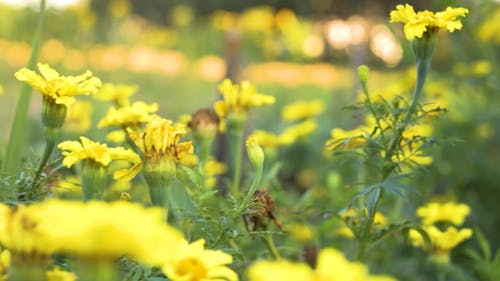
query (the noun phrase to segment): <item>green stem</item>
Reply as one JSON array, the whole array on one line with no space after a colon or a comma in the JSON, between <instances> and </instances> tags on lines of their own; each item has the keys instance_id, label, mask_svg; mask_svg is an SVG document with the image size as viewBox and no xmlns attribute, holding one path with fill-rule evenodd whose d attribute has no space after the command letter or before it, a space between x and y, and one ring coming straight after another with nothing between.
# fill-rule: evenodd
<instances>
[{"instance_id":1,"label":"green stem","mask_svg":"<svg viewBox=\"0 0 500 281\"><path fill-rule=\"evenodd\" d=\"M26 137L25 136L29 122L27 122L28 116L28 111L31 95L31 89L29 85L23 83L20 90L19 98L17 103L14 117L7 146L3 169L4 173L10 174L16 171L19 166L20 156L21 152L24 147ZM38 59L40 41L45 15L46 0L40 0L40 10L34 37L32 44L32 50L27 69L34 69L35 64Z\"/></svg>"},{"instance_id":2,"label":"green stem","mask_svg":"<svg viewBox=\"0 0 500 281\"><path fill-rule=\"evenodd\" d=\"M243 134L243 130L239 129L229 130L229 141L231 156L233 160L232 162L233 176L232 182L230 186L230 193L236 198L238 197L241 177L242 153Z\"/></svg>"},{"instance_id":3,"label":"green stem","mask_svg":"<svg viewBox=\"0 0 500 281\"><path fill-rule=\"evenodd\" d=\"M47 139L45 149L39 165L32 183L32 189L33 189L38 186L38 181L42 173L42 172L46 165L50 157L55 146L55 139Z\"/></svg>"},{"instance_id":4,"label":"green stem","mask_svg":"<svg viewBox=\"0 0 500 281\"><path fill-rule=\"evenodd\" d=\"M95 258L87 257L76 260L76 270L78 277L78 281L111 281L118 280L116 270L114 264L112 260L108 260L101 258Z\"/></svg>"},{"instance_id":5,"label":"green stem","mask_svg":"<svg viewBox=\"0 0 500 281\"><path fill-rule=\"evenodd\" d=\"M412 98L410 106L402 122L398 128L390 144L386 154L386 160L391 161L393 155L397 146L400 142L404 131L409 124L415 112L420 98L422 93L423 86L424 86L429 69L431 61L429 57L428 59L417 59L416 65L417 71L417 79ZM395 167L392 166L384 171L383 178L384 180L388 177Z\"/></svg>"},{"instance_id":6,"label":"green stem","mask_svg":"<svg viewBox=\"0 0 500 281\"><path fill-rule=\"evenodd\" d=\"M274 243L274 241L271 234L270 233L266 233L266 235L262 237L269 251L273 257L273 258L277 260L281 259L281 256Z\"/></svg>"},{"instance_id":7,"label":"green stem","mask_svg":"<svg viewBox=\"0 0 500 281\"><path fill-rule=\"evenodd\" d=\"M12 281L42 280L46 280L46 270L50 260L48 256L41 255L12 252L11 259L11 264L7 270L7 281Z\"/></svg>"}]
</instances>

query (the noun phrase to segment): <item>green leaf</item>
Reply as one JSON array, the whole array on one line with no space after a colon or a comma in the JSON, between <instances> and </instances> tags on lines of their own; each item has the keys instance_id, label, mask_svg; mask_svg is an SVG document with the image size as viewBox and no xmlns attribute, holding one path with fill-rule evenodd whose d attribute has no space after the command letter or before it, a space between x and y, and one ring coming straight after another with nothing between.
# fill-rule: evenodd
<instances>
[{"instance_id":1,"label":"green leaf","mask_svg":"<svg viewBox=\"0 0 500 281\"><path fill-rule=\"evenodd\" d=\"M368 210L370 218L372 218L374 215L377 203L379 201L381 194L381 190L382 190L381 186L377 186L374 190L367 195L366 203Z\"/></svg>"},{"instance_id":2,"label":"green leaf","mask_svg":"<svg viewBox=\"0 0 500 281\"><path fill-rule=\"evenodd\" d=\"M492 256L491 249L488 241L484 235L480 230L481 229L476 228L474 231L475 236L481 250L486 260L490 260Z\"/></svg>"},{"instance_id":3,"label":"green leaf","mask_svg":"<svg viewBox=\"0 0 500 281\"><path fill-rule=\"evenodd\" d=\"M178 180L174 180L169 188L169 194L168 192L169 200L169 206L173 209L175 209L185 211L193 211L194 207L194 204L189 195L186 191L184 187Z\"/></svg>"}]
</instances>

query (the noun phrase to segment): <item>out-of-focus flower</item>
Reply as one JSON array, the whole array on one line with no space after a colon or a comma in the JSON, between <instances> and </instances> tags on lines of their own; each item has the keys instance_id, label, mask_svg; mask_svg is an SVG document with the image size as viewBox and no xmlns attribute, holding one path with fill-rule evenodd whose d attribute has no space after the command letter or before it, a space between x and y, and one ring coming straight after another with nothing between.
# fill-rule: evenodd
<instances>
[{"instance_id":1,"label":"out-of-focus flower","mask_svg":"<svg viewBox=\"0 0 500 281\"><path fill-rule=\"evenodd\" d=\"M350 149L360 147L365 144L367 140L365 136L367 132L361 127L350 130L346 130L339 128L334 128L331 132L331 138L327 140L325 145L328 150L334 150L341 147L343 148Z\"/></svg>"},{"instance_id":2,"label":"out-of-focus flower","mask_svg":"<svg viewBox=\"0 0 500 281\"><path fill-rule=\"evenodd\" d=\"M295 241L301 243L305 243L309 242L314 238L315 234L314 228L311 225L294 223L289 225L284 229L289 233L291 238Z\"/></svg>"},{"instance_id":3,"label":"out-of-focus flower","mask_svg":"<svg viewBox=\"0 0 500 281\"><path fill-rule=\"evenodd\" d=\"M216 161L217 160L209 159L205 164L203 168L204 170L205 184L204 182L205 187L209 188L213 188L215 186L216 182L216 176L221 175L227 172L228 171L228 167L225 163Z\"/></svg>"},{"instance_id":4,"label":"out-of-focus flower","mask_svg":"<svg viewBox=\"0 0 500 281\"><path fill-rule=\"evenodd\" d=\"M118 143L123 143L125 140L126 142L126 133L122 130L113 130L106 135L106 140L111 142Z\"/></svg>"},{"instance_id":5,"label":"out-of-focus flower","mask_svg":"<svg viewBox=\"0 0 500 281\"><path fill-rule=\"evenodd\" d=\"M452 202L441 203L433 202L434 203L429 203L417 209L417 216L421 218L424 225L431 225L437 222L448 222L458 226L462 225L465 219L470 213L470 207L465 204L459 204Z\"/></svg>"},{"instance_id":6,"label":"out-of-focus flower","mask_svg":"<svg viewBox=\"0 0 500 281\"><path fill-rule=\"evenodd\" d=\"M27 83L46 97L52 100L57 104L62 104L69 108L75 101L74 95L84 95L95 94L101 85L101 81L88 70L83 74L78 76L60 76L59 73L46 64L39 63L38 66L41 76L34 72L34 71L23 68L15 73L15 77L19 80Z\"/></svg>"},{"instance_id":7,"label":"out-of-focus flower","mask_svg":"<svg viewBox=\"0 0 500 281\"><path fill-rule=\"evenodd\" d=\"M55 268L51 270L46 272L46 275L47 281L73 281L77 280L77 276L74 273L66 271L60 270L59 268Z\"/></svg>"},{"instance_id":8,"label":"out-of-focus flower","mask_svg":"<svg viewBox=\"0 0 500 281\"><path fill-rule=\"evenodd\" d=\"M282 133L280 135L281 140L286 143L289 142L293 143L294 142L298 139L308 135L316 131L318 126L315 120L310 119L300 123L290 126L284 129Z\"/></svg>"},{"instance_id":9,"label":"out-of-focus flower","mask_svg":"<svg viewBox=\"0 0 500 281\"><path fill-rule=\"evenodd\" d=\"M251 133L250 137L251 137L264 148L273 149L281 146L283 145L290 144L294 141L292 141L288 139L281 138L280 136L270 132L259 130L257 130Z\"/></svg>"},{"instance_id":10,"label":"out-of-focus flower","mask_svg":"<svg viewBox=\"0 0 500 281\"><path fill-rule=\"evenodd\" d=\"M431 32L440 28L445 28L449 31L459 30L463 27L461 21L456 18L463 16L469 12L467 8L453 8L449 7L444 11L434 13L430 11L426 10L416 13L411 5L407 4L403 5L397 5L395 10L391 11L390 14L391 22L399 22L404 23L404 30L405 36L409 41L416 37L421 39L425 32Z\"/></svg>"},{"instance_id":11,"label":"out-of-focus flower","mask_svg":"<svg viewBox=\"0 0 500 281\"><path fill-rule=\"evenodd\" d=\"M432 247L431 251L441 257L440 261L447 263L449 260L449 252L459 244L471 237L473 233L471 229L467 228L462 229L458 230L457 228L451 226L446 229L446 231L442 231L434 225L428 226L423 226L424 231L426 232L429 237ZM420 233L412 228L409 233L409 237L411 242L414 247L425 247L425 241Z\"/></svg>"},{"instance_id":12,"label":"out-of-focus flower","mask_svg":"<svg viewBox=\"0 0 500 281\"><path fill-rule=\"evenodd\" d=\"M113 260L123 255L127 255L141 262L151 265L161 265L175 256L175 245L183 238L179 232L165 224L162 210L154 208L146 209L139 205L126 202L118 202L108 203L96 201L86 202L50 200L34 204L28 206L22 205L15 211L4 205L0 206L1 213L0 238L1 243L11 250L23 253L41 253L50 254L55 252L66 253L83 258L96 258Z\"/></svg>"},{"instance_id":13,"label":"out-of-focus flower","mask_svg":"<svg viewBox=\"0 0 500 281\"><path fill-rule=\"evenodd\" d=\"M114 84L108 83L104 83L101 89L93 96L98 99L107 101L111 101L119 107L127 106L130 103L129 98L138 91L139 87L136 85Z\"/></svg>"},{"instance_id":14,"label":"out-of-focus flower","mask_svg":"<svg viewBox=\"0 0 500 281\"><path fill-rule=\"evenodd\" d=\"M325 107L323 100L314 100L312 101L298 101L287 105L282 108L281 115L282 120L287 121L287 122L292 121L304 119L316 116L323 112Z\"/></svg>"},{"instance_id":15,"label":"out-of-focus flower","mask_svg":"<svg viewBox=\"0 0 500 281\"><path fill-rule=\"evenodd\" d=\"M67 113L64 126L66 130L76 133L84 133L88 131L91 126L92 104L86 101L76 101L73 105L71 109Z\"/></svg>"},{"instance_id":16,"label":"out-of-focus flower","mask_svg":"<svg viewBox=\"0 0 500 281\"><path fill-rule=\"evenodd\" d=\"M392 277L384 275L371 275L368 270L367 266L358 262L352 262L346 259L342 253L335 249L331 248L325 248L320 251L315 270L305 264L299 263L293 263L283 260L273 261L261 261L257 262L250 267L247 272L248 279L251 281L285 280L294 281L335 281L352 280L375 281L395 281L396 279Z\"/></svg>"},{"instance_id":17,"label":"out-of-focus flower","mask_svg":"<svg viewBox=\"0 0 500 281\"><path fill-rule=\"evenodd\" d=\"M496 44L500 44L500 25L498 24L500 21L500 8L496 4L496 9L486 18L484 20L477 28L475 33L479 39L483 42L492 42Z\"/></svg>"},{"instance_id":18,"label":"out-of-focus flower","mask_svg":"<svg viewBox=\"0 0 500 281\"><path fill-rule=\"evenodd\" d=\"M98 128L113 126L122 127L132 127L134 128L143 123L149 122L152 118L152 114L158 110L158 104L154 103L150 105L140 101L135 102L128 106L124 106L119 108L111 107L103 118L98 122Z\"/></svg>"},{"instance_id":19,"label":"out-of-focus flower","mask_svg":"<svg viewBox=\"0 0 500 281\"><path fill-rule=\"evenodd\" d=\"M226 265L233 263L232 262L232 256L219 250L209 250L204 247L205 241L201 239L189 244L186 240L178 243L175 254L175 259L171 260L162 266L162 270L169 279L173 281L215 281L219 280L238 281L238 275Z\"/></svg>"},{"instance_id":20,"label":"out-of-focus flower","mask_svg":"<svg viewBox=\"0 0 500 281\"><path fill-rule=\"evenodd\" d=\"M0 249L0 281L5 281L7 280L6 271L7 273L7 268L10 266L11 262L11 254L9 250L5 249Z\"/></svg>"}]
</instances>

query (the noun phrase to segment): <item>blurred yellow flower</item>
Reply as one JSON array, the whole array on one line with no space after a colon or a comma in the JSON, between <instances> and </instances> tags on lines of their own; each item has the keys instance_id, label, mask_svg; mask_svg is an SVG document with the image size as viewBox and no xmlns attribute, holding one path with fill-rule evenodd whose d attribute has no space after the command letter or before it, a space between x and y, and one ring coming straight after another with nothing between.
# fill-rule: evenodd
<instances>
[{"instance_id":1,"label":"blurred yellow flower","mask_svg":"<svg viewBox=\"0 0 500 281\"><path fill-rule=\"evenodd\" d=\"M295 263L288 261L284 260L272 261L261 260L256 262L249 267L246 273L249 281L273 281L277 280L296 281L311 281L315 280L313 270L308 265L301 263Z\"/></svg>"},{"instance_id":2,"label":"blurred yellow flower","mask_svg":"<svg viewBox=\"0 0 500 281\"><path fill-rule=\"evenodd\" d=\"M472 236L472 230L468 228L458 230L457 228L451 226L447 228L443 233L440 229L433 225L423 226L424 231L426 232L430 239L432 246L432 252L440 254L447 254L460 243L468 239ZM411 242L414 247L425 247L425 241L420 233L412 228L409 233L409 237Z\"/></svg>"},{"instance_id":3,"label":"blurred yellow flower","mask_svg":"<svg viewBox=\"0 0 500 281\"><path fill-rule=\"evenodd\" d=\"M59 268L55 268L51 270L46 272L46 279L48 281L73 281L77 280L77 276L74 273L66 271L60 270Z\"/></svg>"},{"instance_id":4,"label":"blurred yellow flower","mask_svg":"<svg viewBox=\"0 0 500 281\"><path fill-rule=\"evenodd\" d=\"M7 279L7 275L6 277L7 270L11 263L11 254L9 250L5 249L0 249L0 281L6 281Z\"/></svg>"},{"instance_id":5,"label":"blurred yellow flower","mask_svg":"<svg viewBox=\"0 0 500 281\"><path fill-rule=\"evenodd\" d=\"M4 91L3 88L2 84L1 86L0 84L0 95L2 95Z\"/></svg>"},{"instance_id":6,"label":"blurred yellow flower","mask_svg":"<svg viewBox=\"0 0 500 281\"><path fill-rule=\"evenodd\" d=\"M397 5L396 10L390 11L390 22L399 22L404 23L404 30L405 36L409 41L416 37L421 38L425 32L429 32L436 29L445 28L449 31L460 30L462 27L462 23L457 17L463 16L469 12L467 8L453 8L449 7L444 11L434 13L430 11L426 10L416 13L411 5L407 4L403 5Z\"/></svg>"},{"instance_id":7,"label":"blurred yellow flower","mask_svg":"<svg viewBox=\"0 0 500 281\"><path fill-rule=\"evenodd\" d=\"M57 147L62 150L63 157L63 165L69 168L79 161L87 159L98 163L107 167L112 160L124 160L135 164L140 162L140 157L131 150L122 147L110 148L105 144L101 144L98 142L94 142L83 136L79 138L81 142L75 141L67 141L61 142Z\"/></svg>"},{"instance_id":8,"label":"blurred yellow flower","mask_svg":"<svg viewBox=\"0 0 500 281\"><path fill-rule=\"evenodd\" d=\"M366 143L367 139L365 138L366 132L364 126L359 127L351 130L346 130L339 128L334 128L331 132L331 138L327 140L325 145L328 150L333 150L339 148L344 148L349 149L356 148L360 147Z\"/></svg>"},{"instance_id":9,"label":"blurred yellow flower","mask_svg":"<svg viewBox=\"0 0 500 281\"><path fill-rule=\"evenodd\" d=\"M111 142L118 143L122 143L126 141L126 133L122 130L113 130L106 135L106 140Z\"/></svg>"},{"instance_id":10,"label":"blurred yellow flower","mask_svg":"<svg viewBox=\"0 0 500 281\"><path fill-rule=\"evenodd\" d=\"M309 242L314 238L315 234L314 228L310 225L305 224L293 223L287 226L285 230L290 234L291 239L297 242L301 243L305 243Z\"/></svg>"},{"instance_id":11,"label":"blurred yellow flower","mask_svg":"<svg viewBox=\"0 0 500 281\"><path fill-rule=\"evenodd\" d=\"M292 143L296 141L298 139L308 135L316 131L318 126L316 122L316 121L310 119L300 123L290 126L284 129L284 130L280 135L280 139L285 143Z\"/></svg>"},{"instance_id":12,"label":"blurred yellow flower","mask_svg":"<svg viewBox=\"0 0 500 281\"><path fill-rule=\"evenodd\" d=\"M175 168L175 161L179 160L186 155L194 153L194 148L191 141L183 142L178 142L187 132L185 125L178 123L174 124L173 121L165 119L159 116L154 115L143 132L138 132L131 129L127 130L130 137L141 151L143 162L137 165L131 170L115 173L115 178L126 179L132 179L142 168L145 163L147 170L167 169L171 171Z\"/></svg>"},{"instance_id":13,"label":"blurred yellow flower","mask_svg":"<svg viewBox=\"0 0 500 281\"><path fill-rule=\"evenodd\" d=\"M76 101L72 106L71 110L67 111L66 120L65 118L64 128L69 131L76 133L85 133L90 129L91 125L92 106L90 102L84 101Z\"/></svg>"},{"instance_id":14,"label":"blurred yellow flower","mask_svg":"<svg viewBox=\"0 0 500 281\"><path fill-rule=\"evenodd\" d=\"M432 135L433 131L433 126L430 124L414 124L416 125L406 127L402 134L403 138L411 140L412 139L416 137L428 137Z\"/></svg>"},{"instance_id":15,"label":"blurred yellow flower","mask_svg":"<svg viewBox=\"0 0 500 281\"><path fill-rule=\"evenodd\" d=\"M142 263L150 265L161 265L175 257L175 245L182 240L182 235L176 230L165 224L164 213L162 209L152 208L146 209L139 205L121 201L110 203L99 201L91 201L86 203L75 201L50 200L33 204L28 206L20 205L15 211L4 205L0 205L0 242L10 250L23 253L51 254L56 252L65 253L84 258L103 259L115 259L126 254Z\"/></svg>"},{"instance_id":16,"label":"blurred yellow flower","mask_svg":"<svg viewBox=\"0 0 500 281\"><path fill-rule=\"evenodd\" d=\"M204 184L206 188L212 188L215 186L216 182L216 176L221 175L227 172L228 168L227 164L223 163L224 162L219 162L213 159L209 159L204 165L203 170L204 168L204 174L205 180Z\"/></svg>"},{"instance_id":17,"label":"blurred yellow flower","mask_svg":"<svg viewBox=\"0 0 500 281\"><path fill-rule=\"evenodd\" d=\"M158 104L154 103L149 105L143 102L139 101L133 103L130 105L117 108L112 107L108 110L106 114L99 122L97 126L99 128L114 126L121 127L136 127L142 123L149 122L152 118L152 113L158 111Z\"/></svg>"},{"instance_id":18,"label":"blurred yellow flower","mask_svg":"<svg viewBox=\"0 0 500 281\"><path fill-rule=\"evenodd\" d=\"M225 79L219 86L219 90L223 96L223 100L218 101L213 105L216 112L220 117L224 117L231 113L235 113L246 114L250 108L265 105L269 105L275 103L275 97L258 93L257 92L254 85L247 81L240 82L242 84L233 84L230 79Z\"/></svg>"},{"instance_id":19,"label":"blurred yellow flower","mask_svg":"<svg viewBox=\"0 0 500 281\"><path fill-rule=\"evenodd\" d=\"M439 203L435 202L433 203L429 203L417 209L417 216L421 218L423 225L431 225L437 222L448 222L458 226L462 225L465 219L470 213L470 207L465 204L458 204L453 202Z\"/></svg>"},{"instance_id":20,"label":"blurred yellow flower","mask_svg":"<svg viewBox=\"0 0 500 281\"><path fill-rule=\"evenodd\" d=\"M320 251L315 271L304 263L294 263L283 260L273 261L260 261L255 263L248 269L247 274L249 281L272 281L276 280L299 281L340 281L351 280L374 281L395 281L395 278L383 275L371 275L368 270L367 266L358 262L352 262L346 259L344 255L338 250L331 248L325 248Z\"/></svg>"},{"instance_id":21,"label":"blurred yellow flower","mask_svg":"<svg viewBox=\"0 0 500 281\"><path fill-rule=\"evenodd\" d=\"M287 105L282 108L281 115L282 120L287 122L291 121L300 120L316 116L323 112L325 107L323 100L314 100L312 101L298 101Z\"/></svg>"},{"instance_id":22,"label":"blurred yellow flower","mask_svg":"<svg viewBox=\"0 0 500 281\"><path fill-rule=\"evenodd\" d=\"M129 98L138 91L139 87L136 85L114 84L110 83L104 83L101 88L94 96L94 97L98 99L107 101L111 101L119 107L126 106L130 104Z\"/></svg>"},{"instance_id":23,"label":"blurred yellow flower","mask_svg":"<svg viewBox=\"0 0 500 281\"><path fill-rule=\"evenodd\" d=\"M51 99L57 104L62 104L69 108L75 101L74 95L84 95L95 94L101 85L101 81L88 70L83 74L78 76L60 76L59 73L46 64L39 63L38 68L41 76L31 70L24 68L21 69L14 74L18 80L25 82L38 91L47 98Z\"/></svg>"},{"instance_id":24,"label":"blurred yellow flower","mask_svg":"<svg viewBox=\"0 0 500 281\"><path fill-rule=\"evenodd\" d=\"M282 145L291 144L293 141L289 139L285 139L273 133L261 130L257 130L253 132L252 132L250 136L249 137L253 138L257 143L263 147L267 148L272 149L282 146Z\"/></svg>"},{"instance_id":25,"label":"blurred yellow flower","mask_svg":"<svg viewBox=\"0 0 500 281\"><path fill-rule=\"evenodd\" d=\"M216 281L220 280L237 281L239 276L233 271L227 265L232 263L232 256L219 250L209 250L204 248L205 241L201 239L189 244L185 241L178 243L175 254L175 258L163 265L162 270L169 279L173 281Z\"/></svg>"}]
</instances>

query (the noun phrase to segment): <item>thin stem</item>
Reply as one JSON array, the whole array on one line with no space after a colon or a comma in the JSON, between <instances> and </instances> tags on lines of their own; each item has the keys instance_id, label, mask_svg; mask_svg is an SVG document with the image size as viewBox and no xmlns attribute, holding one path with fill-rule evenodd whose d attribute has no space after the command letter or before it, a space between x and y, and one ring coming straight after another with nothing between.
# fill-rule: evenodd
<instances>
[{"instance_id":1,"label":"thin stem","mask_svg":"<svg viewBox=\"0 0 500 281\"><path fill-rule=\"evenodd\" d=\"M422 93L422 90L425 83L426 79L430 66L430 59L417 59L416 65L417 71L417 79L412 98L410 106L401 124L397 129L396 133L390 144L386 154L386 160L391 161L393 155L397 146L401 140L402 134L406 128L409 124L416 110L418 102ZM383 175L383 179L386 179L390 174L393 171L394 167L390 167L385 171Z\"/></svg>"},{"instance_id":2,"label":"thin stem","mask_svg":"<svg viewBox=\"0 0 500 281\"><path fill-rule=\"evenodd\" d=\"M241 177L242 155L243 131L238 129L236 130L229 130L229 138L232 159L233 177L232 182L230 186L230 193L236 198L238 197Z\"/></svg>"},{"instance_id":3,"label":"thin stem","mask_svg":"<svg viewBox=\"0 0 500 281\"><path fill-rule=\"evenodd\" d=\"M377 187L380 190L373 206L373 209L369 211L368 221L367 221L361 237L360 238L358 243L358 247L357 260L362 261L365 259L368 248L368 243L371 242L370 239L370 235L374 222L374 218L378 208L378 206L382 197L383 193L382 185ZM375 192L377 191L373 191L371 192Z\"/></svg>"},{"instance_id":4,"label":"thin stem","mask_svg":"<svg viewBox=\"0 0 500 281\"><path fill-rule=\"evenodd\" d=\"M272 237L271 233L266 233L262 238L264 241L269 251L273 257L273 258L277 260L281 259L281 256L274 243L273 237Z\"/></svg>"},{"instance_id":5,"label":"thin stem","mask_svg":"<svg viewBox=\"0 0 500 281\"><path fill-rule=\"evenodd\" d=\"M14 117L7 146L3 169L5 173L11 174L18 168L19 164L21 151L24 146L26 137L25 136L29 122L27 122L29 105L31 96L31 89L29 85L23 83L20 90L19 98L17 103ZM45 15L46 0L40 0L40 10L34 37L32 44L32 52L27 66L29 69L33 69L38 58L40 41Z\"/></svg>"},{"instance_id":6,"label":"thin stem","mask_svg":"<svg viewBox=\"0 0 500 281\"><path fill-rule=\"evenodd\" d=\"M55 146L55 139L51 139L47 138L45 149L39 165L32 183L32 188L34 188L38 186L38 182L43 170L45 167L50 157Z\"/></svg>"}]
</instances>

